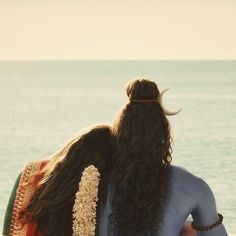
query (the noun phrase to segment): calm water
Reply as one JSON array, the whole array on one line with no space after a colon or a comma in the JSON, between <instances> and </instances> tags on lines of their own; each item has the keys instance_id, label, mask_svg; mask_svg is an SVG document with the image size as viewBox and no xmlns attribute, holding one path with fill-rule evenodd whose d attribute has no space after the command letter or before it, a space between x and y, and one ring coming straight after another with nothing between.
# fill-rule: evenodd
<instances>
[{"instance_id":1,"label":"calm water","mask_svg":"<svg viewBox=\"0 0 236 236\"><path fill-rule=\"evenodd\" d=\"M1 112L0 119L0 192L0 225L1 229L5 209L12 186L17 175L28 161L41 159L52 153L59 148L75 133L87 126L96 123L111 123L118 110L127 99L123 88L127 81L139 76L146 76L156 81L160 89L171 88L165 95L164 99L166 107L171 110L182 108L182 112L173 117L168 117L171 123L174 140L173 149L173 164L181 165L196 175L201 177L207 181L215 195L218 211L224 215L224 223L228 232L236 234L236 160L235 156L236 150L236 61L86 61L50 61L35 62L0 62L0 108Z\"/></svg>"}]
</instances>

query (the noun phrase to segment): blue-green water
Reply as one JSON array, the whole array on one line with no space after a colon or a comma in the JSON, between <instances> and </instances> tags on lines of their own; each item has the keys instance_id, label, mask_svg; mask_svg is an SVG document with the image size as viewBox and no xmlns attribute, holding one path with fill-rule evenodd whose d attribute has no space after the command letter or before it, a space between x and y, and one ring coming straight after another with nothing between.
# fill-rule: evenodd
<instances>
[{"instance_id":1,"label":"blue-green water","mask_svg":"<svg viewBox=\"0 0 236 236\"><path fill-rule=\"evenodd\" d=\"M160 90L171 88L165 95L164 100L166 107L172 111L182 107L182 112L173 117L168 117L171 123L174 141L173 148L173 164L180 165L207 181L215 195L218 211L224 215L224 223L228 232L236 233L236 104L236 61L40 61L27 61L23 62L0 62L0 174L0 227L2 224L3 218L10 191L17 175L28 161L41 159L52 153L59 148L75 133L87 126L96 123L111 123L117 112L127 99L123 86L131 79L141 76L147 76L158 84Z\"/></svg>"}]
</instances>

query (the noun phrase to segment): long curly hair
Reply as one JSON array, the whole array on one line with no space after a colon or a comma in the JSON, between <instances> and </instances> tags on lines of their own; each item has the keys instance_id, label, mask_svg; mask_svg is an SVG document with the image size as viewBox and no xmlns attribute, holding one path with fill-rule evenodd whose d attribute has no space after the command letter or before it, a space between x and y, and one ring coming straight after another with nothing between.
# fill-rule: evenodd
<instances>
[{"instance_id":1,"label":"long curly hair","mask_svg":"<svg viewBox=\"0 0 236 236\"><path fill-rule=\"evenodd\" d=\"M109 228L108 226L109 235L124 236L158 235L160 230L160 226L164 219L163 212L164 206L166 201L169 196L170 176L170 163L172 159L172 139L170 133L170 125L164 113L162 108L158 102L132 102L132 100L147 99L157 99L160 93L156 83L146 79L141 78L130 82L126 85L126 90L129 101L122 109L114 123L113 130L118 150L114 159L114 167L111 176L112 181L114 185L114 193L112 201L112 211L109 217Z\"/></svg>"},{"instance_id":2,"label":"long curly hair","mask_svg":"<svg viewBox=\"0 0 236 236\"><path fill-rule=\"evenodd\" d=\"M21 213L21 218L24 224L34 221L37 223L37 228L36 235L40 233L44 236L72 236L72 211L75 197L84 168L90 165L94 165L98 170L100 174L100 179L98 195L99 200L97 207L97 222L99 222L100 210L106 201L107 195L107 188L110 177L110 171L112 168L112 159L114 144L110 126L104 125L99 125L87 132L74 138L57 153L53 157L51 162L44 171L45 176L40 187L34 195L27 207ZM98 226L96 229L96 235L98 235Z\"/></svg>"}]
</instances>

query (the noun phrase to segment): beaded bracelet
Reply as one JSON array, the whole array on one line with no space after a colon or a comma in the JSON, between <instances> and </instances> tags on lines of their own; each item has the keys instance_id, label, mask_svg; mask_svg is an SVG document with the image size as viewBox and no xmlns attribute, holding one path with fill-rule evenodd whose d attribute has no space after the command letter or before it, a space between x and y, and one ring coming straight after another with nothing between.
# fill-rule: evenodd
<instances>
[{"instance_id":1,"label":"beaded bracelet","mask_svg":"<svg viewBox=\"0 0 236 236\"><path fill-rule=\"evenodd\" d=\"M223 219L223 215L219 213L218 212L219 219L214 223L210 225L206 226L196 226L194 222L191 223L192 228L198 231L206 231L210 230L215 227L222 223Z\"/></svg>"}]
</instances>

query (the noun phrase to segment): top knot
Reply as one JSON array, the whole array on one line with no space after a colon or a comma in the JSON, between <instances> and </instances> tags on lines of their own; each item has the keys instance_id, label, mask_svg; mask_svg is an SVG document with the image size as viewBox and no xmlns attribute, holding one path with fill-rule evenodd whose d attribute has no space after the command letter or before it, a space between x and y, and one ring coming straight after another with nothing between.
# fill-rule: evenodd
<instances>
[{"instance_id":1,"label":"top knot","mask_svg":"<svg viewBox=\"0 0 236 236\"><path fill-rule=\"evenodd\" d=\"M126 92L128 97L130 101L135 101L139 100L146 101L156 101L160 93L158 88L155 82L148 79L142 78L138 78L134 80L129 82L128 83L126 86Z\"/></svg>"}]
</instances>

